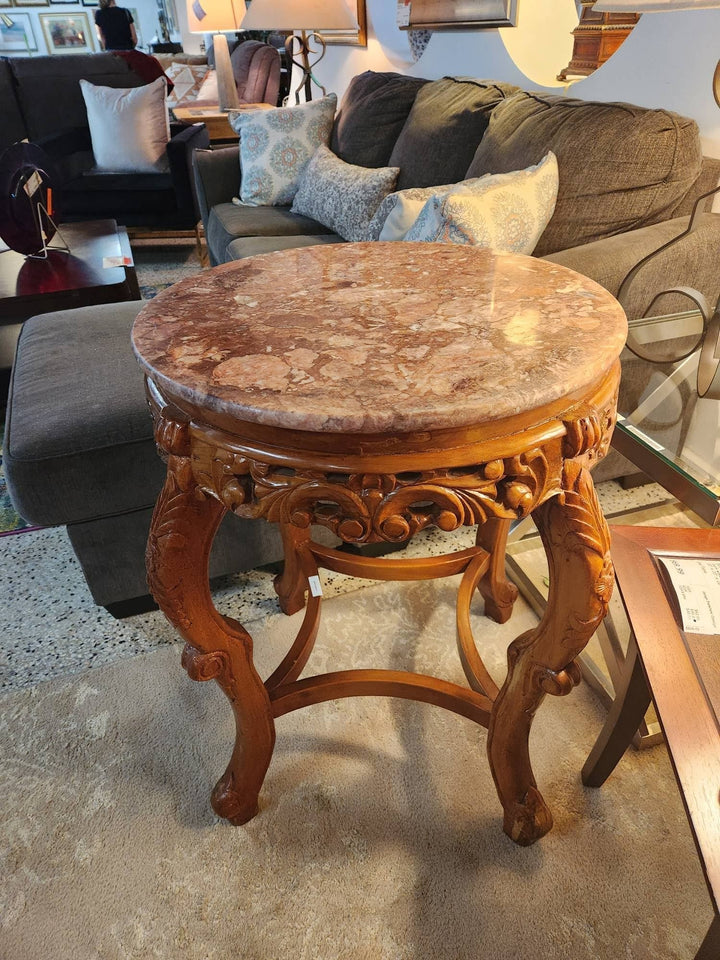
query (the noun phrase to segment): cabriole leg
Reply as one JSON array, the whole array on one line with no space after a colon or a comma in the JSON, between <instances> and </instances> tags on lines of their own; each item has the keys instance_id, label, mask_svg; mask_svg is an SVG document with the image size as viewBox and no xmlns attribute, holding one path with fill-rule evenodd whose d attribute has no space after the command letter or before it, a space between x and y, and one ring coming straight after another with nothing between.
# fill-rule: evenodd
<instances>
[{"instance_id":1,"label":"cabriole leg","mask_svg":"<svg viewBox=\"0 0 720 960\"><path fill-rule=\"evenodd\" d=\"M575 461L566 461L563 476L563 492L536 509L533 516L539 530L548 559L550 580L548 604L542 620L536 628L518 637L509 647L507 677L492 710L488 739L488 754L498 793L504 809L504 831L517 843L529 846L552 828L552 816L537 788L530 764L528 739L534 714L547 694L566 695L580 680L580 671L574 660L585 646L605 615L613 584L613 574L609 551L609 533L596 497L590 474Z\"/></svg>"},{"instance_id":2,"label":"cabriole leg","mask_svg":"<svg viewBox=\"0 0 720 960\"><path fill-rule=\"evenodd\" d=\"M257 813L259 792L272 755L275 733L269 698L252 660L252 640L239 623L218 613L213 605L208 584L208 560L213 539L225 510L220 502L201 493L194 480L189 456L170 455L165 485L155 508L147 549L148 579L151 591L164 613L186 641L182 662L191 678L197 680L215 679L230 701L236 721L236 739L230 763L212 792L212 805L217 814L236 824L245 823ZM182 425L178 425L181 449L187 449L181 438Z\"/></svg>"}]
</instances>

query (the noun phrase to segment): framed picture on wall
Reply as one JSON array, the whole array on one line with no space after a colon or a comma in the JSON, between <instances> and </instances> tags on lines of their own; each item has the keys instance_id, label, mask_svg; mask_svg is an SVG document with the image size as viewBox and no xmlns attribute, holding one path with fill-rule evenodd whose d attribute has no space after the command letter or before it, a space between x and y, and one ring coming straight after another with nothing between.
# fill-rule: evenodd
<instances>
[{"instance_id":1,"label":"framed picture on wall","mask_svg":"<svg viewBox=\"0 0 720 960\"><path fill-rule=\"evenodd\" d=\"M82 0L82 5L86 7L98 7L99 5L98 0Z\"/></svg>"},{"instance_id":2,"label":"framed picture on wall","mask_svg":"<svg viewBox=\"0 0 720 960\"><path fill-rule=\"evenodd\" d=\"M90 25L87 14L83 12L74 12L70 14L52 13L39 15L49 54L63 54L93 52L94 50Z\"/></svg>"},{"instance_id":3,"label":"framed picture on wall","mask_svg":"<svg viewBox=\"0 0 720 960\"><path fill-rule=\"evenodd\" d=\"M50 0L50 5L61 5L65 4L66 5L70 4L77 5L77 0Z\"/></svg>"},{"instance_id":4,"label":"framed picture on wall","mask_svg":"<svg viewBox=\"0 0 720 960\"><path fill-rule=\"evenodd\" d=\"M357 6L357 17L359 28L358 30L325 30L317 31L320 33L327 44L357 45L366 46L367 42L366 11L366 4L365 0L356 0Z\"/></svg>"},{"instance_id":5,"label":"framed picture on wall","mask_svg":"<svg viewBox=\"0 0 720 960\"><path fill-rule=\"evenodd\" d=\"M29 14L14 12L3 17L10 21L9 25L0 19L0 54L36 52L38 48Z\"/></svg>"},{"instance_id":6,"label":"framed picture on wall","mask_svg":"<svg viewBox=\"0 0 720 960\"><path fill-rule=\"evenodd\" d=\"M0 8L9 7L13 5L11 0L0 0Z\"/></svg>"},{"instance_id":7,"label":"framed picture on wall","mask_svg":"<svg viewBox=\"0 0 720 960\"><path fill-rule=\"evenodd\" d=\"M409 28L430 29L478 29L508 26L515 26L517 22L517 0L412 0L410 7Z\"/></svg>"}]
</instances>

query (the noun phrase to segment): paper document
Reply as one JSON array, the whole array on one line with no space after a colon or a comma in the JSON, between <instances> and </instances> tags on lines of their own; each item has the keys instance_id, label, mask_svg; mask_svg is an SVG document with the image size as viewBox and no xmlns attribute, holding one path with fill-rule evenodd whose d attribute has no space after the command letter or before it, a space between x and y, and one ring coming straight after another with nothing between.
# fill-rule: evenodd
<instances>
[{"instance_id":1,"label":"paper document","mask_svg":"<svg viewBox=\"0 0 720 960\"><path fill-rule=\"evenodd\" d=\"M667 571L679 604L684 631L689 633L708 634L720 634L720 560L705 559L701 558L671 557L656 555Z\"/></svg>"}]
</instances>

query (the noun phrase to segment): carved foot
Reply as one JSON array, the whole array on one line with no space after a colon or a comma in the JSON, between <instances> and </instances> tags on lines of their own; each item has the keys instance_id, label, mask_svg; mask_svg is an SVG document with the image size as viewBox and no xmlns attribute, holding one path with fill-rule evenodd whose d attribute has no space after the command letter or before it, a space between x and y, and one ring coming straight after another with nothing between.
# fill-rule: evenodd
<instances>
[{"instance_id":1,"label":"carved foot","mask_svg":"<svg viewBox=\"0 0 720 960\"><path fill-rule=\"evenodd\" d=\"M255 817L259 811L258 797L259 791L253 791L250 796L246 791L240 790L236 787L234 774L228 770L218 781L211 794L211 805L216 814L237 826L245 824Z\"/></svg>"},{"instance_id":2,"label":"carved foot","mask_svg":"<svg viewBox=\"0 0 720 960\"><path fill-rule=\"evenodd\" d=\"M476 543L491 554L491 558L489 568L484 578L480 581L478 588L485 601L484 611L486 616L501 624L507 622L511 615L518 592L517 587L505 576L505 553L510 524L509 520L491 517L478 527Z\"/></svg>"},{"instance_id":3,"label":"carved foot","mask_svg":"<svg viewBox=\"0 0 720 960\"><path fill-rule=\"evenodd\" d=\"M504 831L513 841L522 846L529 846L549 832L553 825L553 819L550 811L538 790L531 786L520 802L514 802L505 808L504 813L503 827Z\"/></svg>"}]
</instances>

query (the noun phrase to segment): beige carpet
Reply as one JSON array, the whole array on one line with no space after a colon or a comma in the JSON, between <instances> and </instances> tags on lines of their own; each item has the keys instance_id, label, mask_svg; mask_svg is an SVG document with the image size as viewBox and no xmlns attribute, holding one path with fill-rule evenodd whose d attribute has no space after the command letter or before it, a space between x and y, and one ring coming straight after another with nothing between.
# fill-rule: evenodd
<instances>
[{"instance_id":1,"label":"beige carpet","mask_svg":"<svg viewBox=\"0 0 720 960\"><path fill-rule=\"evenodd\" d=\"M325 960L515 960L686 960L693 956L713 914L664 749L629 754L602 791L583 789L578 772L601 723L602 710L584 685L564 700L548 698L537 717L531 746L537 778L556 820L554 831L531 849L518 849L501 832L499 806L485 759L485 732L459 717L429 706L367 698L324 704L282 718L258 818L236 829L213 817L208 793L230 754L232 713L215 685L192 683L180 668L178 645L4 697L0 718L0 959L5 960ZM384 665L436 672L451 679L461 679L454 647L453 581L372 587L327 601L312 670ZM258 661L267 672L284 652L298 621L277 614L253 625ZM535 620L522 603L508 625L486 629L481 645L492 673L502 676L506 643Z\"/></svg>"}]
</instances>

